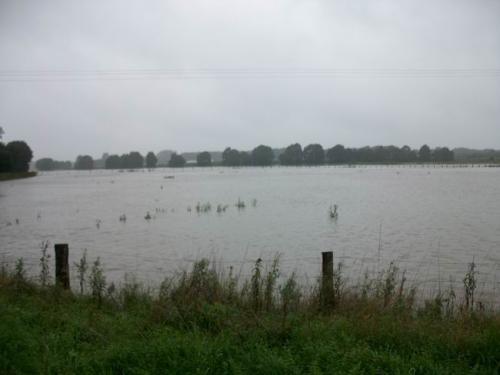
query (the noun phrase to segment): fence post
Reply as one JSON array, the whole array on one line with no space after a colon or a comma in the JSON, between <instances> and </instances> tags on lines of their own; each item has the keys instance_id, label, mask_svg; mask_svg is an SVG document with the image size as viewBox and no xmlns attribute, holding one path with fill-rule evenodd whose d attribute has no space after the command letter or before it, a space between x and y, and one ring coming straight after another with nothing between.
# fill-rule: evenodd
<instances>
[{"instance_id":1,"label":"fence post","mask_svg":"<svg viewBox=\"0 0 500 375\"><path fill-rule=\"evenodd\" d=\"M69 253L68 244L54 244L55 254L55 271L56 285L60 285L63 289L70 290L69 264Z\"/></svg>"},{"instance_id":2,"label":"fence post","mask_svg":"<svg viewBox=\"0 0 500 375\"><path fill-rule=\"evenodd\" d=\"M333 307L334 303L333 278L333 271L334 267L333 256L333 251L328 251L326 252L322 252L322 278L320 294L321 304L323 308Z\"/></svg>"}]
</instances>

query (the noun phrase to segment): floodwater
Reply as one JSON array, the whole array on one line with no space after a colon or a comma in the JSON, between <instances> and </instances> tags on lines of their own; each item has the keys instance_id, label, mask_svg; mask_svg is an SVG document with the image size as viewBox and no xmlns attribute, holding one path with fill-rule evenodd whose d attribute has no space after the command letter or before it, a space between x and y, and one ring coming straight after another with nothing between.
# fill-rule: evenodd
<instances>
[{"instance_id":1,"label":"floodwater","mask_svg":"<svg viewBox=\"0 0 500 375\"><path fill-rule=\"evenodd\" d=\"M452 284L459 288L469 263L473 260L477 265L480 290L496 296L500 273L500 168L449 168L368 166L354 168L342 167L211 168L159 169L152 171L45 172L34 178L0 183L0 255L10 264L22 256L33 274L37 273L41 242L69 243L71 262L77 261L85 248L91 261L100 256L109 279L119 279L126 273L134 273L140 280L157 281L203 257L215 259L221 268L231 266L246 276L257 257L269 261L277 253L281 254L282 274L286 275L295 270L302 279L313 280L319 274L322 251L333 251L336 261L344 262L346 275L353 281L360 279L365 271L376 272L386 267L392 260L402 270L406 270L409 282L434 289ZM211 211L197 213L196 204L211 203ZM329 218L329 206L338 204L338 219ZM217 213L217 204L228 205L225 212ZM245 202L245 208L239 209L234 205L240 199ZM126 222L118 220L121 215L126 215ZM149 211L151 220L144 219Z\"/></svg>"}]
</instances>

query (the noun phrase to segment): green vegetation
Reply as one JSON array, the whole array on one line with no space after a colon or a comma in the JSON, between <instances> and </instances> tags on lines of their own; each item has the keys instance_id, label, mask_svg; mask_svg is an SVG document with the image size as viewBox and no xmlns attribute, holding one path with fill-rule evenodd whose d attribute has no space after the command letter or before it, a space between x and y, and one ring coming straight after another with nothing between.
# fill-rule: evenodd
<instances>
[{"instance_id":1,"label":"green vegetation","mask_svg":"<svg viewBox=\"0 0 500 375\"><path fill-rule=\"evenodd\" d=\"M36 176L38 172L19 172L15 173L0 173L0 181L6 181L10 180L27 178Z\"/></svg>"},{"instance_id":2,"label":"green vegetation","mask_svg":"<svg viewBox=\"0 0 500 375\"><path fill-rule=\"evenodd\" d=\"M443 374L494 374L500 370L500 315L484 310L469 300L469 306L454 304L447 294L440 296L419 307L415 305L415 290L406 288L404 276L392 265L375 280L363 284L358 293L344 285L341 266L336 267L333 284L327 289L333 294L333 303L322 307L321 287L306 289L299 287L294 273L280 284L279 258L267 268L261 258L256 262L250 279L241 284L232 267L226 275L204 259L195 263L191 271L166 279L156 291L141 286L133 277L127 276L120 288L107 283L99 260L93 262L89 277L84 276L88 268L86 259L79 263L79 279L83 284L88 278L89 294L66 292L54 287L36 285L27 279L22 260L17 263L15 269L10 270L4 265L0 272L0 366L4 373L114 373L285 374L356 373Z\"/></svg>"},{"instance_id":3,"label":"green vegetation","mask_svg":"<svg viewBox=\"0 0 500 375\"><path fill-rule=\"evenodd\" d=\"M197 165L201 167L205 167L210 166L212 165L212 161L211 154L207 151L206 151L199 153L197 156Z\"/></svg>"},{"instance_id":4,"label":"green vegetation","mask_svg":"<svg viewBox=\"0 0 500 375\"><path fill-rule=\"evenodd\" d=\"M76 160L74 165L74 169L79 170L90 170L94 169L94 162L93 158L89 155L79 155Z\"/></svg>"},{"instance_id":5,"label":"green vegetation","mask_svg":"<svg viewBox=\"0 0 500 375\"><path fill-rule=\"evenodd\" d=\"M31 162L33 155L32 151L26 142L22 141L12 141L5 145L3 142L0 142L0 174L10 174L10 178L9 176L0 177L0 180L12 179L21 177L14 177L21 172L21 175L29 170L29 163ZM2 140L5 131L0 126L0 140ZM30 175L26 175L23 177L30 177Z\"/></svg>"},{"instance_id":6,"label":"green vegetation","mask_svg":"<svg viewBox=\"0 0 500 375\"><path fill-rule=\"evenodd\" d=\"M303 162L303 153L301 145L298 143L296 143L289 146L280 154L279 159L280 163L283 165L301 165Z\"/></svg>"},{"instance_id":7,"label":"green vegetation","mask_svg":"<svg viewBox=\"0 0 500 375\"><path fill-rule=\"evenodd\" d=\"M150 151L146 156L146 167L151 169L156 167L158 160L156 156L153 152Z\"/></svg>"},{"instance_id":8,"label":"green vegetation","mask_svg":"<svg viewBox=\"0 0 500 375\"><path fill-rule=\"evenodd\" d=\"M183 156L176 153L173 153L171 156L169 163L168 161L168 166L172 168L176 168L183 167L185 166L186 162L185 158Z\"/></svg>"},{"instance_id":9,"label":"green vegetation","mask_svg":"<svg viewBox=\"0 0 500 375\"><path fill-rule=\"evenodd\" d=\"M63 170L68 170L72 169L72 163L69 161L57 161L50 158L41 158L36 161L35 166L37 170L42 171Z\"/></svg>"},{"instance_id":10,"label":"green vegetation","mask_svg":"<svg viewBox=\"0 0 500 375\"><path fill-rule=\"evenodd\" d=\"M268 166L273 164L274 158L274 153L271 147L264 145L260 145L255 148L252 151L251 155L252 165L259 166Z\"/></svg>"}]
</instances>

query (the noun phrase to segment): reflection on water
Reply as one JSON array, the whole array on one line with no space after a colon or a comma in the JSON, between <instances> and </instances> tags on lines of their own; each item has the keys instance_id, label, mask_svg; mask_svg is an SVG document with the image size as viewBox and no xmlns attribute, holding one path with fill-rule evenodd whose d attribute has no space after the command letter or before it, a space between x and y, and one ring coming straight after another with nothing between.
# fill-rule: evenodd
<instances>
[{"instance_id":1,"label":"reflection on water","mask_svg":"<svg viewBox=\"0 0 500 375\"><path fill-rule=\"evenodd\" d=\"M35 178L0 183L0 225L1 251L8 262L22 256L35 272L40 254L39 245L43 240L70 243L71 261L76 261L86 248L90 259L101 256L110 278L119 278L125 272L133 272L141 279L155 281L201 257L213 258L222 266L232 264L247 273L250 262L260 257L268 260L276 253L282 253L282 268L284 275L296 269L303 278L313 280L320 268L321 251L332 250L337 260L344 262L351 280L361 277L364 270L375 272L394 260L401 269L406 269L409 281L433 284L439 276L444 284L460 284L469 262L474 258L480 272L479 290L495 291L496 276L500 270L500 172L497 168L420 168L372 166L359 168L331 167L299 168L217 168L126 172L108 171L44 173ZM338 204L338 219L330 218L330 206Z\"/></svg>"}]
</instances>

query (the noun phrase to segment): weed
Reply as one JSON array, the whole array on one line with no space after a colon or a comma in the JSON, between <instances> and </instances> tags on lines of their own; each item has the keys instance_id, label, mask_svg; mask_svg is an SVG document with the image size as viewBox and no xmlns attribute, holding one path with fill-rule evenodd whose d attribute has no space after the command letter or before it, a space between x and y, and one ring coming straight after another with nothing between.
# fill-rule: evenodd
<instances>
[{"instance_id":1,"label":"weed","mask_svg":"<svg viewBox=\"0 0 500 375\"><path fill-rule=\"evenodd\" d=\"M39 261L40 263L40 273L39 277L42 288L45 288L48 284L50 276L50 272L49 263L50 256L47 252L49 246L49 242L47 241L42 241L41 246L40 244L41 253L41 257Z\"/></svg>"},{"instance_id":2,"label":"weed","mask_svg":"<svg viewBox=\"0 0 500 375\"><path fill-rule=\"evenodd\" d=\"M262 299L261 295L262 283L262 264L263 262L261 258L258 258L255 264L252 275L250 283L251 283L251 289L250 291L251 295L251 299L253 307L256 312L260 311L262 306Z\"/></svg>"},{"instance_id":3,"label":"weed","mask_svg":"<svg viewBox=\"0 0 500 375\"><path fill-rule=\"evenodd\" d=\"M463 278L465 297L465 309L468 311L472 311L474 307L474 299L475 291L477 287L477 280L476 276L477 272L475 269L476 266L474 260L468 264L468 269L466 273L464 280Z\"/></svg>"},{"instance_id":4,"label":"weed","mask_svg":"<svg viewBox=\"0 0 500 375\"><path fill-rule=\"evenodd\" d=\"M265 307L266 311L270 311L273 305L273 298L274 292L279 275L279 264L280 256L278 253L275 257L272 263L271 268L268 272L265 279L264 295L264 299Z\"/></svg>"},{"instance_id":5,"label":"weed","mask_svg":"<svg viewBox=\"0 0 500 375\"><path fill-rule=\"evenodd\" d=\"M79 262L74 264L77 270L77 276L80 288L80 294L83 294L84 292L85 285L86 281L86 274L88 269L87 254L87 249L85 249L83 254Z\"/></svg>"},{"instance_id":6,"label":"weed","mask_svg":"<svg viewBox=\"0 0 500 375\"><path fill-rule=\"evenodd\" d=\"M102 266L100 262L99 256L94 262L92 266L90 276L90 281L89 279L92 295L97 301L100 307L102 301L103 293L106 287L106 280Z\"/></svg>"}]
</instances>

